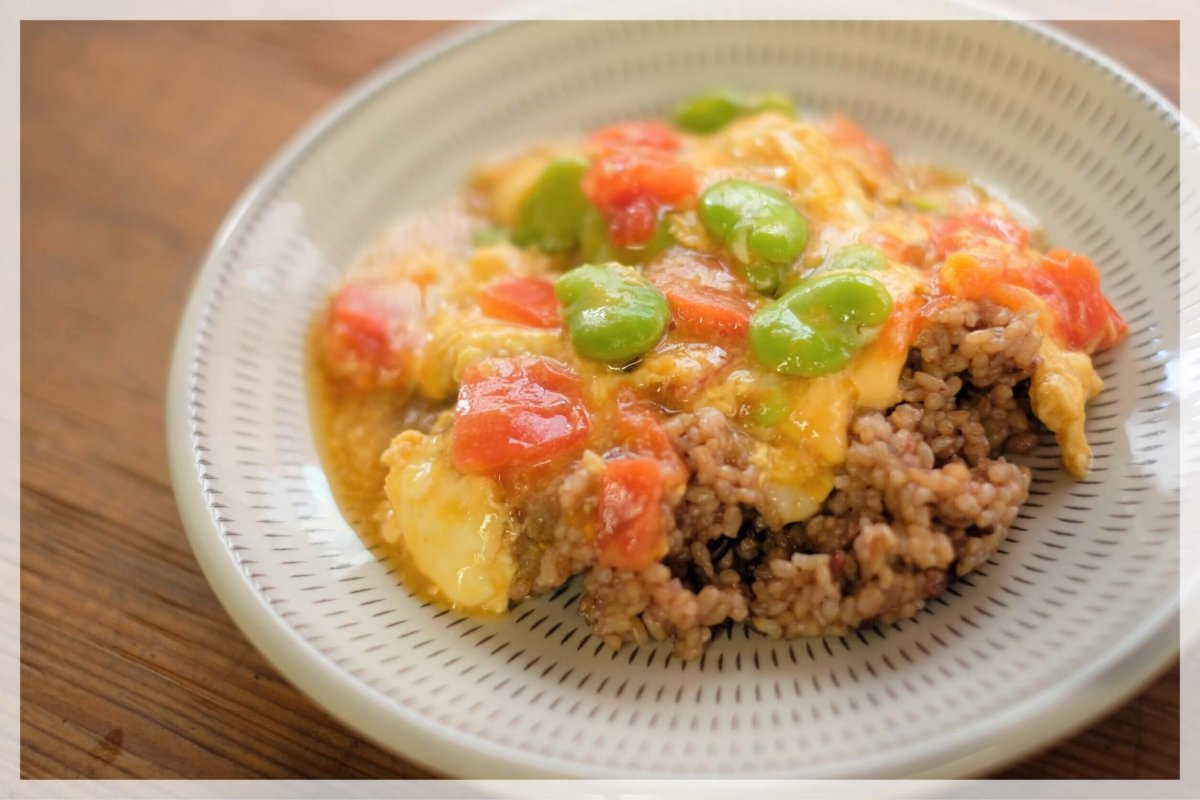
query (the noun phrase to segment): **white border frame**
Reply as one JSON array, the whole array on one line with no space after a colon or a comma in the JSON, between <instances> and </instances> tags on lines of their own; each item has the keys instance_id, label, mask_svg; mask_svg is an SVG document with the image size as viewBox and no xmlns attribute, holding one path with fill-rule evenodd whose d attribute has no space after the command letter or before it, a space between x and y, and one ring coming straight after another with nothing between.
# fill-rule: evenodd
<instances>
[{"instance_id":1,"label":"white border frame","mask_svg":"<svg viewBox=\"0 0 1200 800\"><path fill-rule=\"evenodd\" d=\"M1111 659L1093 665L1086 671L1078 674L1064 685L1048 691L1060 695L1051 702L1061 705L1068 704L1073 697L1079 696L1090 687L1097 687L1107 680L1116 681L1122 688L1121 696L1128 696L1155 674L1160 666L1169 660L1174 651L1176 638L1181 631L1169 624L1175 617L1175 609L1164 609L1137 634L1128 638L1130 646L1144 646L1153 657L1133 663L1123 663L1118 659ZM224 244L239 219L248 210L261 194L263 184L277 176L283 163L306 145L316 132L329 124L332 117L361 102L394 74L410 68L414 65L434 56L445 49L467 40L477 34L476 29L462 32L390 65L380 72L361 83L301 132L262 173L251 186L250 190L238 201L230 215L221 226L205 264L209 264ZM737 16L764 18L787 16L805 16L798 12L805 11L816 17L840 17L845 16L868 17L899 17L893 4L870 3L840 4L834 8L819 4L763 3L743 4ZM248 614L246 619L240 619L239 623L250 637L276 664L280 663L277 657L284 648L293 647L298 637L289 630L268 609L262 608L263 614ZM640 1L635 9L632 4L619 3L611 5L610 12L614 9L619 13L610 13L609 18L631 17L650 18L657 16L690 16L700 18L714 18L728 16L728 10L718 5L661 3L655 5ZM1194 620L1187 619L1195 612L1197 588L1196 576L1188 571L1193 566L1194 554L1193 541L1185 534L1190 531L1194 532L1194 503L1189 505L1186 494L1182 521L1185 544L1185 558L1181 566L1181 596L1184 600L1183 606L1185 623L1183 630L1187 635L1182 638L1188 642L1195 630ZM501 3L472 3L465 17L478 19L500 16L546 16L550 17L567 16L554 13L554 6L563 11L562 4L552 4L549 10L545 5L524 7L525 13ZM429 18L429 15L413 8L411 2L406 9L404 4L369 2L350 2L342 2L339 10L352 16L381 17L395 16L398 11L414 18ZM1162 99L1160 95L1141 80L1108 58L1097 54L1092 48L1079 44L1074 38L1052 30L1049 35L1086 54L1136 85L1167 108L1177 113L1171 104ZM1058 18L1096 18L1111 17L1111 6L1101 11L1092 3L1075 2L1062 4L1039 3L1036 8L1040 16L1052 16ZM191 2L173 4L169 9L172 13L167 16L176 16L184 9L182 16L189 18L206 17L211 18L241 16L243 12L240 6L229 2L213 2L200 5ZM964 736L955 751L963 751L963 756L956 764L964 769L960 771L968 774L1001 762L988 756L985 750L974 750L973 746L985 744ZM301 688L310 694L319 689L320 682L327 680L333 668L327 663L312 663L297 668L298 672L294 677L289 670L284 670ZM288 5L261 3L254 9L259 17L311 17L314 9L326 10L311 2L302 2ZM57 2L48 2L34 6L29 10L38 16L89 17L98 9L84 5L81 14L75 3ZM1058 735L1066 734L1084 724L1095 716L1091 709L1067 708L1061 717L1045 720L1046 724L1055 726ZM128 2L119 4L110 3L104 11L117 11L106 16L135 17L159 15L169 8L159 4L140 2ZM1138 8L1140 18L1162 17L1166 8L1166 18L1178 18L1182 20L1188 16L1182 3L1165 3L1159 2ZM196 288L181 326L181 340L184 331L195 325L197 309L195 298L204 295L204 290L211 279L211 274L201 273ZM1190 74L1195 56L1187 46L1190 37L1187 32L1194 29L1195 18L1181 22L1181 71ZM76 791L67 790L71 795L78 794L78 789L95 788L86 782L67 784L56 782L44 782L39 784L22 784L22 789L35 789L36 794L42 794L40 787L55 795L69 787L75 787ZM1072 784L1083 791L1079 796L1110 796L1110 791L1096 791L1102 787L1125 793L1129 788L1124 781L1092 786L1085 782ZM1185 717L1194 707L1189 704L1186 691L1196 670L1195 660L1188 658L1189 653L1185 651L1184 666L1181 679L1181 688L1185 693L1182 711ZM185 517L194 516L198 506L202 517L208 517L202 495L197 490L192 498L180 497L181 511ZM1186 400L1194 400L1194 375L1192 362L1185 352L1183 364L1183 383L1182 390ZM1181 772L1186 781L1191 771L1186 749L1189 744L1196 744L1195 739L1189 737L1191 732L1185 719L1184 728L1181 732L1181 748L1185 748L1181 760ZM1182 468L1192 453L1191 446L1196 443L1186 426L1194 420L1188 418L1188 405L1185 401L1183 409L1185 429L1184 436L1185 447L1181 450ZM410 755L426 763L435 764L436 754L432 752L436 749L431 742L421 741L420 753L417 748L410 749ZM1185 270L1183 278L1185 295L1181 307L1190 307L1188 292L1191 275L1186 269L1190 264L1188 255L1192 250L1186 236L1183 249ZM1184 781L1179 783L1155 784L1158 788L1168 789L1163 796L1192 796L1184 786ZM233 791L234 795L241 795L252 786L275 786L294 795L299 787L293 782L281 782L274 784L243 784L243 791ZM214 588L223 601L232 600L239 591L232 582L228 585L217 585L225 582L214 582ZM366 698L357 697L340 704L348 711L357 707L375 708L378 704ZM178 395L178 387L180 382L178 364L174 364L172 371L171 387L169 395L172 408ZM116 790L117 795L125 795L134 786L150 787L146 784L120 782L103 784ZM0 235L7 245L9 239L16 240L16 226L2 225L0 229ZM343 785L339 782L317 782L308 786L315 789L318 785L324 789L345 788L356 784ZM1184 158L1184 186L1180 195L1184 195L1192 185L1189 179L1189 159ZM5 1L4 17L20 17L20 9L11 8L18 4ZM200 554L198 549L199 560L211 580L213 559ZM1023 707L1023 703L1005 713L1013 718L1006 724L1016 726L1020 721L1017 710ZM1182 79L1181 88L1184 93L1183 106L1188 107L1187 96L1192 88L1188 81ZM5 424L0 434L9 432L8 425L20 417L0 416L0 422ZM10 56L13 61L18 59L19 47L5 47L6 61ZM181 471L176 452L172 452L171 461L173 476ZM849 787L859 785L853 781L839 784L835 794L844 794ZM215 790L222 782L196 782L196 786ZM700 785L682 785L692 793L707 794ZM4 320L12 320L15 325L19 319L19 307L15 313L2 315ZM989 782L990 788L995 789L1006 785L1015 789L1022 782L999 784ZM1191 123L1181 116L1181 124L1194 136L1195 130ZM17 575L11 574L13 580L0 582L7 587L18 585ZM6 462L0 462L0 476L7 480ZM16 559L6 562L3 566L15 572ZM1019 757L1039 745L1034 745L1021 752L1011 754L1011 758ZM272 6L283 14L264 14L263 11ZM0 389L6 394L13 393L9 385L0 383ZM428 723L423 721L420 730L423 736L428 734ZM194 468L188 452L187 468L194 476ZM1187 345L1189 327L1185 325L1181 328ZM456 13L439 13L433 17L461 16ZM10 171L6 166L1 176L8 182ZM668 787L658 781L653 785L658 791ZM248 586L241 582L240 591L252 593ZM1035 716L1024 721L1038 724L1040 720ZM0 504L4 504L7 499L6 494L0 493ZM488 758L501 757L498 752L486 754ZM640 786L621 783L616 788ZM365 731L372 738L377 738L375 731ZM18 298L11 294L5 300L11 302ZM1063 12L1058 12L1058 5L1068 6ZM1048 33L1043 26L1035 25L1042 33ZM1029 796L1025 790L1013 796ZM13 510L0 506L4 512L15 511L15 502ZM6 444L12 439L2 438L0 443ZM176 789L185 788L180 783L172 787ZM942 792L950 787L940 783ZM906 788L914 789L917 785L909 783ZM510 770L505 770L495 775L509 774ZM350 795L360 795L360 791L351 791ZM264 794L261 790L251 792L256 795ZM13 360L6 359L1 363L10 364ZM316 657L320 662L325 660L317 653ZM883 789L885 784L874 784L878 788ZM575 11L578 7L569 7L565 10ZM450 9L437 9L441 12L454 11ZM929 771L925 774L936 775L937 771ZM535 13L548 10L552 13L544 14ZM502 767L510 763L505 757ZM932 789L933 785L917 784ZM827 789L833 789L822 782L822 786ZM749 14L753 10L759 10L758 14ZM189 6L193 7L190 14L186 10ZM14 88L6 84L4 90ZM162 784L156 784L159 789L164 788ZM172 411L170 416L174 418L176 412ZM1181 788L1186 793L1177 794ZM966 788L959 783L958 789ZM553 768L553 763L544 765ZM968 789L967 794L976 794ZM437 795L446 793L438 790ZM977 15L967 13L971 18ZM16 169L10 172L16 176ZM5 289L10 284L6 280ZM15 636L7 641L15 641ZM169 794L179 794L177 790ZM714 13L713 8L721 9ZM432 753L435 759L428 758ZM548 789L555 784L543 787ZM998 794L1008 795L1007 791ZM506 748L494 748L502 751ZM6 222L13 217L6 217ZM1024 16L1018 12L1016 16ZM3 277L11 276L11 272Z\"/></svg>"}]
</instances>

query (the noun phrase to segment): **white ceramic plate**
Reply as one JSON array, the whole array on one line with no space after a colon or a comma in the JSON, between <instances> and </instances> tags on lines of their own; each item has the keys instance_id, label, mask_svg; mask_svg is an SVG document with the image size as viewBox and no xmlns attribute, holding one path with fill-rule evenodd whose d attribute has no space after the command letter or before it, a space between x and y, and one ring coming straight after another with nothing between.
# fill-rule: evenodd
<instances>
[{"instance_id":1,"label":"white ceramic plate","mask_svg":"<svg viewBox=\"0 0 1200 800\"><path fill-rule=\"evenodd\" d=\"M475 32L388 68L362 84L299 136L269 167L231 212L202 268L178 335L168 400L170 460L181 513L200 565L235 620L285 676L341 720L387 747L449 774L467 777L608 776L833 776L962 775L993 767L1067 732L1124 698L1162 667L1178 648L1178 399L1170 383L1178 346L1180 121L1174 108L1121 69L1043 31L1001 22L605 23L512 24ZM667 645L609 651L593 638L574 609L579 590L574 583L499 620L467 619L411 598L379 551L360 543L333 503L310 434L302 356L306 326L341 269L387 223L449 195L475 161L496 151L624 118L661 115L675 99L702 88L728 84L786 90L804 107L823 113L838 106L907 155L924 156L982 177L1035 211L1055 244L1090 253L1103 270L1106 292L1131 324L1129 340L1098 360L1107 389L1089 408L1096 467L1084 482L1066 477L1050 440L1027 460L1035 475L1030 501L997 556L912 620L833 638L778 643L737 629L692 665L670 658Z\"/></svg>"}]
</instances>

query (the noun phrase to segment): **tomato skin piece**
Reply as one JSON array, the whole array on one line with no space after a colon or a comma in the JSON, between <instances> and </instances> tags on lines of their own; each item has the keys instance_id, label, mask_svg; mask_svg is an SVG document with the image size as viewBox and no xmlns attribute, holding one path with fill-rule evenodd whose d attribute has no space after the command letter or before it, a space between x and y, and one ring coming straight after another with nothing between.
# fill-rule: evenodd
<instances>
[{"instance_id":1,"label":"tomato skin piece","mask_svg":"<svg viewBox=\"0 0 1200 800\"><path fill-rule=\"evenodd\" d=\"M666 296L671 309L674 328L683 336L736 349L744 347L748 338L752 309L743 284L727 271L718 260L710 256L669 254L647 269L647 276Z\"/></svg>"},{"instance_id":2,"label":"tomato skin piece","mask_svg":"<svg viewBox=\"0 0 1200 800\"><path fill-rule=\"evenodd\" d=\"M490 358L468 367L464 372L455 409L454 436L454 457L457 468L465 474L495 474L517 467L530 467L579 452L585 444L590 431L590 419L579 378L568 366L553 359L536 357Z\"/></svg>"},{"instance_id":3,"label":"tomato skin piece","mask_svg":"<svg viewBox=\"0 0 1200 800\"><path fill-rule=\"evenodd\" d=\"M588 140L591 164L581 183L584 195L607 221L609 239L617 246L632 246L647 243L653 236L659 215L664 208L677 206L695 196L697 190L694 170L675 159L681 141L676 134L660 124L644 122L633 122L611 126L596 132Z\"/></svg>"},{"instance_id":4,"label":"tomato skin piece","mask_svg":"<svg viewBox=\"0 0 1200 800\"><path fill-rule=\"evenodd\" d=\"M365 390L378 386L394 386L406 381L419 335L422 314L420 289L414 284L404 282L391 284L349 283L338 291L330 302L327 320L320 340L325 366L331 375L357 390Z\"/></svg>"},{"instance_id":5,"label":"tomato skin piece","mask_svg":"<svg viewBox=\"0 0 1200 800\"><path fill-rule=\"evenodd\" d=\"M932 218L926 223L932 243L939 257L944 258L951 253L966 249L988 238L993 238L1011 244L1019 251L1024 251L1028 243L1029 232L1015 221L1005 216L982 211L974 211L943 218Z\"/></svg>"},{"instance_id":6,"label":"tomato skin piece","mask_svg":"<svg viewBox=\"0 0 1200 800\"><path fill-rule=\"evenodd\" d=\"M1035 269L1025 272L1023 283L1049 305L1055 313L1057 330L1061 338L1072 348L1090 353L1110 347L1124 338L1128 332L1128 325L1100 290L1100 275L1092 261L1085 256L1063 249L1054 249L1045 254Z\"/></svg>"},{"instance_id":7,"label":"tomato skin piece","mask_svg":"<svg viewBox=\"0 0 1200 800\"><path fill-rule=\"evenodd\" d=\"M675 502L681 499L689 477L689 472L683 460L676 451L662 423L662 411L651 403L640 401L630 391L624 391L617 397L617 413L614 425L615 439L621 447L635 454L652 458L659 462L664 494Z\"/></svg>"},{"instance_id":8,"label":"tomato skin piece","mask_svg":"<svg viewBox=\"0 0 1200 800\"><path fill-rule=\"evenodd\" d=\"M659 463L653 458L636 456L611 460L606 463L597 505L595 542L597 550L597 562L600 566L633 571L640 571L659 561L667 553L668 545L663 524L662 501L663 481Z\"/></svg>"},{"instance_id":9,"label":"tomato skin piece","mask_svg":"<svg viewBox=\"0 0 1200 800\"><path fill-rule=\"evenodd\" d=\"M633 246L646 244L652 238L657 221L657 206L650 197L639 195L631 198L627 205L614 207L609 211L608 234L609 240L616 246Z\"/></svg>"},{"instance_id":10,"label":"tomato skin piece","mask_svg":"<svg viewBox=\"0 0 1200 800\"><path fill-rule=\"evenodd\" d=\"M540 328L558 328L562 323L559 304L551 281L539 277L519 276L500 280L487 286L480 292L479 301L482 312L487 316L504 321Z\"/></svg>"}]
</instances>

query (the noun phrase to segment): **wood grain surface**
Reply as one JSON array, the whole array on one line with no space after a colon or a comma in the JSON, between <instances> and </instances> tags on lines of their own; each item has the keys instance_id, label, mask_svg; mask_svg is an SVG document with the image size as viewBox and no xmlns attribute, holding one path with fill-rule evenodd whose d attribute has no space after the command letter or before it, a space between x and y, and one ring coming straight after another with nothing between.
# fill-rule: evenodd
<instances>
[{"instance_id":1,"label":"wood grain surface","mask_svg":"<svg viewBox=\"0 0 1200 800\"><path fill-rule=\"evenodd\" d=\"M411 22L363 23L25 23L21 35L21 463L21 774L27 778L394 778L431 776L426 770L361 740L288 685L238 631L203 579L183 534L168 478L162 400L172 339L197 266L222 216L264 163L300 126L353 81L392 57L447 27L446 23ZM1025 778L1174 778L1179 772L1179 673L1176 665L1121 709L1072 738L999 774ZM1065 26L1139 72L1172 100L1178 97L1178 26L1174 23L1086 23Z\"/></svg>"}]
</instances>

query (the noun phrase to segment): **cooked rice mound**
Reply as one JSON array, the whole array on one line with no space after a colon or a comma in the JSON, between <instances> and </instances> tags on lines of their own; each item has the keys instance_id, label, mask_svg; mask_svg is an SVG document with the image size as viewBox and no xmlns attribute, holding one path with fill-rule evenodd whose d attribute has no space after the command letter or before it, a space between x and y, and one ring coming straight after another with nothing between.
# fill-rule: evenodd
<instances>
[{"instance_id":1,"label":"cooked rice mound","mask_svg":"<svg viewBox=\"0 0 1200 800\"><path fill-rule=\"evenodd\" d=\"M578 521L587 519L604 462L591 452L545 496L546 509L530 511L516 549L517 573L510 595L516 599L561 585L573 574L586 571L580 609L598 637L613 647L672 638L677 658L697 659L717 626L739 621L774 639L840 633L856 626L911 617L956 578L978 568L996 551L1026 498L1030 480L1029 469L1004 460L1004 452L1027 453L1038 442L1027 394L1041 340L1032 315L965 301L941 309L915 341L900 381L900 402L886 411L863 410L852 419L846 458L818 515L773 531L763 521L759 469L749 460L754 442L716 409L700 408L670 417L666 429L692 475L681 503L662 509L672 528L665 560L638 573L592 566L593 549Z\"/></svg>"}]
</instances>

